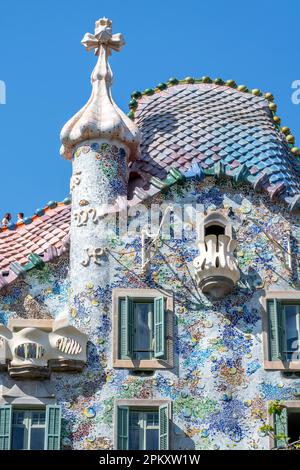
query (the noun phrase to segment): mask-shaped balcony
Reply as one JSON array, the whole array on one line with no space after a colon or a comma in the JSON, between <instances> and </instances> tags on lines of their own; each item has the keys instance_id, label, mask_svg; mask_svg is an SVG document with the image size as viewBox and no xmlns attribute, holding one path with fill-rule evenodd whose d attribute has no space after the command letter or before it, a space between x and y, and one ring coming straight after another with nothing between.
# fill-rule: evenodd
<instances>
[{"instance_id":1,"label":"mask-shaped balcony","mask_svg":"<svg viewBox=\"0 0 300 470\"><path fill-rule=\"evenodd\" d=\"M198 246L200 254L194 259L195 277L197 283L202 292L209 295L215 299L221 298L230 293L240 278L240 273L234 255L234 251L238 243L233 238L232 227L226 218L220 214L216 213L212 213L205 218L200 230Z\"/></svg>"},{"instance_id":2,"label":"mask-shaped balcony","mask_svg":"<svg viewBox=\"0 0 300 470\"><path fill-rule=\"evenodd\" d=\"M0 323L0 367L2 370L7 369L11 377L16 378L36 378L40 379L44 378L48 378L52 370L57 371L64 371L77 372L82 370L86 362L86 354L87 336L68 323L67 319L57 320L50 320L14 319L9 322L8 328Z\"/></svg>"}]
</instances>

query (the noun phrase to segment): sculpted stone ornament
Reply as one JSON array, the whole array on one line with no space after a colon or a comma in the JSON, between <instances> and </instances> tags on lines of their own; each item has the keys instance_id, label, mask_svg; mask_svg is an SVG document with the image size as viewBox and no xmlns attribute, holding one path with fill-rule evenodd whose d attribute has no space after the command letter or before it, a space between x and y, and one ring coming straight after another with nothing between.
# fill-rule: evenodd
<instances>
[{"instance_id":1,"label":"sculpted stone ornament","mask_svg":"<svg viewBox=\"0 0 300 470\"><path fill-rule=\"evenodd\" d=\"M79 185L81 181L81 171L76 171L72 176L70 182L70 191L72 192L75 188L75 187Z\"/></svg>"},{"instance_id":2,"label":"sculpted stone ornament","mask_svg":"<svg viewBox=\"0 0 300 470\"><path fill-rule=\"evenodd\" d=\"M205 218L201 227L202 228L198 245L200 253L198 257L195 258L193 262L195 270L195 279L202 292L209 295L214 299L218 299L230 293L240 278L240 272L235 259L234 254L237 244L236 240L233 239L233 235L231 223L222 215L216 212L213 212Z\"/></svg>"},{"instance_id":3,"label":"sculpted stone ornament","mask_svg":"<svg viewBox=\"0 0 300 470\"><path fill-rule=\"evenodd\" d=\"M99 215L98 214L97 209L92 207L90 208L84 209L80 209L76 211L74 211L74 219L77 223L77 227L86 226L89 220L90 220L95 224L97 224Z\"/></svg>"},{"instance_id":4,"label":"sculpted stone ornament","mask_svg":"<svg viewBox=\"0 0 300 470\"><path fill-rule=\"evenodd\" d=\"M4 370L7 368L11 378L38 379L48 378L52 371L62 371L81 372L87 360L86 353L87 342L88 336L70 324L66 318L56 320L16 319L11 319L7 327L0 323L0 368Z\"/></svg>"},{"instance_id":5,"label":"sculpted stone ornament","mask_svg":"<svg viewBox=\"0 0 300 470\"><path fill-rule=\"evenodd\" d=\"M107 59L111 54L111 50L119 52L125 43L123 37L120 33L116 34L112 34L112 22L106 18L102 18L96 22L94 34L86 33L82 42L87 51L94 50L98 60L91 76L92 88L92 94L85 106L66 123L61 132L61 143L62 141L61 154L67 159L72 159L74 151L77 145L83 141L95 138L106 138L110 140L115 139L120 141L125 144L129 151L129 158L132 160L138 158L139 148L139 131L135 125L117 106L112 99L111 88L113 75Z\"/></svg>"},{"instance_id":6,"label":"sculpted stone ornament","mask_svg":"<svg viewBox=\"0 0 300 470\"><path fill-rule=\"evenodd\" d=\"M106 255L106 251L105 250L101 248L97 248L93 249L92 248L88 248L84 251L86 251L86 258L80 263L85 267L89 265L91 260L96 264L99 265L101 265L101 258Z\"/></svg>"},{"instance_id":7,"label":"sculpted stone ornament","mask_svg":"<svg viewBox=\"0 0 300 470\"><path fill-rule=\"evenodd\" d=\"M88 51L94 50L95 55L99 56L100 52L100 44L106 45L108 49L108 55L112 55L110 49L112 49L119 52L125 44L123 36L119 33L112 35L112 21L104 17L95 22L95 34L87 33L85 35L81 42Z\"/></svg>"}]
</instances>

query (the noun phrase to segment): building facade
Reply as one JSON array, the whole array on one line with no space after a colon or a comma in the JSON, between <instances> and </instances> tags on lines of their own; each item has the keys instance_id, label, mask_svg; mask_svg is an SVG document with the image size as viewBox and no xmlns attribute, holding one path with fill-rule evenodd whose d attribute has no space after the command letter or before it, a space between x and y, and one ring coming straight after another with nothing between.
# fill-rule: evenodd
<instances>
[{"instance_id":1,"label":"building facade","mask_svg":"<svg viewBox=\"0 0 300 470\"><path fill-rule=\"evenodd\" d=\"M63 127L61 154L72 163L71 196L60 203L52 201L19 224L12 223L0 232L0 381L0 449L270 449L283 443L273 440L262 426L271 423L278 434L286 434L295 442L300 436L300 292L298 250L300 188L298 150L288 127L281 126L272 94L219 79L174 79L132 94L128 117L114 103L111 93L112 74L108 62L110 53L121 49L125 42L120 34L113 34L111 21L104 18L96 22L95 33L85 35L81 43L97 55L97 63L92 74L92 93L88 103ZM268 405L275 400L285 404L282 415L269 416Z\"/></svg>"}]
</instances>

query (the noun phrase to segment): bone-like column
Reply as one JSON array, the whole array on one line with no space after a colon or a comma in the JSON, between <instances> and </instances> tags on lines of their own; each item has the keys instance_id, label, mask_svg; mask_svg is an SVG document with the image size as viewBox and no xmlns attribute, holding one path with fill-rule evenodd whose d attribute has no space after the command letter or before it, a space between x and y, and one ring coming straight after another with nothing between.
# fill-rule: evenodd
<instances>
[{"instance_id":1,"label":"bone-like column","mask_svg":"<svg viewBox=\"0 0 300 470\"><path fill-rule=\"evenodd\" d=\"M139 156L139 132L134 124L114 103L111 92L112 74L108 61L111 50L119 51L125 43L121 34L112 34L111 21L105 18L96 21L95 34L85 34L82 42L87 50L94 50L98 59L91 76L92 92L87 104L67 122L61 133L61 155L73 161L73 172L71 180L72 203L70 245L70 311L76 315L76 310L85 309L95 319L100 316L96 300L93 304L93 293L100 289L105 290L110 285L110 260L105 251L109 238L109 228L114 231L114 226L108 226L107 216L99 216L107 208L112 207L120 196L127 198L128 163ZM86 294L90 289L91 295Z\"/></svg>"}]
</instances>

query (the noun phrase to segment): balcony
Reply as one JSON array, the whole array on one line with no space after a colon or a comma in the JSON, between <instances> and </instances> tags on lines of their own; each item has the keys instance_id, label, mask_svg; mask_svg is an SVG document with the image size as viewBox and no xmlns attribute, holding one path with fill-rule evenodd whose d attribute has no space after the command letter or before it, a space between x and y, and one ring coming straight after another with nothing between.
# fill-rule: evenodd
<instances>
[{"instance_id":1,"label":"balcony","mask_svg":"<svg viewBox=\"0 0 300 470\"><path fill-rule=\"evenodd\" d=\"M38 379L49 378L51 371L59 371L80 372L83 368L86 362L86 354L87 336L68 323L68 319L54 320L11 319L7 327L0 323L0 370L8 370L9 375L13 378Z\"/></svg>"},{"instance_id":2,"label":"balcony","mask_svg":"<svg viewBox=\"0 0 300 470\"><path fill-rule=\"evenodd\" d=\"M200 255L194 259L195 277L197 284L204 294L208 295L215 299L219 299L231 292L240 278L240 273L234 255L234 251L238 243L232 237L232 227L225 217L217 213L213 213L206 217L203 224L198 244Z\"/></svg>"}]
</instances>

